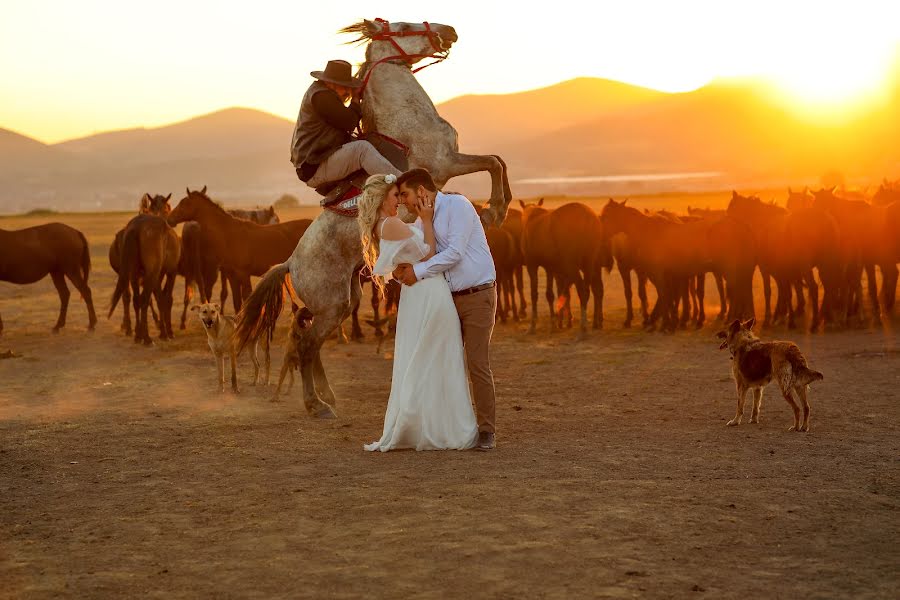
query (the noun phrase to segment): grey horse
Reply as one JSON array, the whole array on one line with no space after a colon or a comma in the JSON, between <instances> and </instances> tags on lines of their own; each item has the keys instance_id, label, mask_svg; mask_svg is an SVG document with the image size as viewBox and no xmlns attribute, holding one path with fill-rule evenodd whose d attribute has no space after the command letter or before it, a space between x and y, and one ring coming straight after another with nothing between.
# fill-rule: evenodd
<instances>
[{"instance_id":1,"label":"grey horse","mask_svg":"<svg viewBox=\"0 0 900 600\"><path fill-rule=\"evenodd\" d=\"M487 170L492 174L492 192L488 207L481 214L486 225L503 223L512 196L504 163L499 157L466 155L458 152L457 133L450 124L439 116L432 102L413 74L411 66L424 58L446 55L458 36L452 27L438 24L391 23L365 20L346 28L341 32L359 34L359 40L367 42L366 59L358 74L366 81L363 102L363 130L391 136L409 148L409 166L427 168L441 187L453 176ZM241 348L264 332L273 329L282 309L285 286L315 315L311 327L304 330L298 346L304 405L309 413L320 418L335 418L336 398L325 372L320 353L323 342L349 315L362 293L358 277L352 277L363 264L361 242L356 219L325 211L314 220L286 262L271 269L257 285L237 316L236 337Z\"/></svg>"}]
</instances>

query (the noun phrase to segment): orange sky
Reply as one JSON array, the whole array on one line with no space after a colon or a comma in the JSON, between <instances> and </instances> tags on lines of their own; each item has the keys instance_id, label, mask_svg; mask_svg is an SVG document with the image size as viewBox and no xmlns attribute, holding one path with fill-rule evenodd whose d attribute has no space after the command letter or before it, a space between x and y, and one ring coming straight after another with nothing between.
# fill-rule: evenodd
<instances>
[{"instance_id":1,"label":"orange sky","mask_svg":"<svg viewBox=\"0 0 900 600\"><path fill-rule=\"evenodd\" d=\"M456 27L461 37L447 62L422 72L419 77L436 103L461 94L513 92L548 85L578 76L606 77L668 91L694 89L719 76L764 76L774 81L787 103L812 115L838 113L878 99L893 71L900 41L900 2L757 1L752 3L644 1L587 3L562 1L511 10L500 3L461 1L430 5L406 1L390 2L390 10L373 15L370 1L348 0L311 7L306 2L268 1L229 4L205 0L138 3L105 0L33 1L4 6L0 29L0 125L49 143L110 129L160 125L230 106L249 106L294 119L300 97L311 81L307 72L321 68L329 57L361 61L363 49L346 45L336 30L362 17L447 23Z\"/></svg>"}]
</instances>

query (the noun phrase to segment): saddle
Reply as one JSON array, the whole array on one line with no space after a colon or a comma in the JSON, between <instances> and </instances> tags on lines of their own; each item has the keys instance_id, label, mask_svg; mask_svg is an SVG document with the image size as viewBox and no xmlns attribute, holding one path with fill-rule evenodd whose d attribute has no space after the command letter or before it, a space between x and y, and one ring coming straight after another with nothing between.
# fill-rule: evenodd
<instances>
[{"instance_id":1,"label":"saddle","mask_svg":"<svg viewBox=\"0 0 900 600\"><path fill-rule=\"evenodd\" d=\"M365 182L369 175L363 170L358 170L341 180L334 182L328 182L316 188L316 192L323 196L319 206L323 208L344 216L355 217L358 211L358 200ZM359 139L364 139L368 141L399 170L404 171L408 169L408 157L409 148L398 141L379 133L362 134Z\"/></svg>"}]
</instances>

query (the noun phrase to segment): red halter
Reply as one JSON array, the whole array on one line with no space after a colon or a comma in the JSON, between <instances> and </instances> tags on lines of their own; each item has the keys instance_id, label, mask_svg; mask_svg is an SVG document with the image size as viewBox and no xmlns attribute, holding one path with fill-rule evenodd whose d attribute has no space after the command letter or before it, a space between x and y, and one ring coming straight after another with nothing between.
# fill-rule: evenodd
<instances>
[{"instance_id":1,"label":"red halter","mask_svg":"<svg viewBox=\"0 0 900 600\"><path fill-rule=\"evenodd\" d=\"M391 31L390 22L381 18L376 18L375 21L382 25L382 31L370 38L374 41L390 41L400 54L386 57L379 60L368 69L359 92L360 99L362 97L370 77L376 66L391 60L404 59L411 64L413 59L428 58L433 58L437 60L412 70L412 74L442 61L447 58L449 51L442 47L440 35L431 29L429 22L423 22L424 31ZM408 54L394 38L399 37L411 37L414 36L426 36L435 52L430 54Z\"/></svg>"}]
</instances>

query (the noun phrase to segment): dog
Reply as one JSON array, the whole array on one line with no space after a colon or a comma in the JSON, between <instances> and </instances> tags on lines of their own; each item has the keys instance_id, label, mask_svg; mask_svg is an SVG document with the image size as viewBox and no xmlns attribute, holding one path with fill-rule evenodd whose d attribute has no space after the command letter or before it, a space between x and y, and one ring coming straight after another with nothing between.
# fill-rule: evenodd
<instances>
[{"instance_id":1,"label":"dog","mask_svg":"<svg viewBox=\"0 0 900 600\"><path fill-rule=\"evenodd\" d=\"M287 391L290 392L294 383L294 376L293 371L299 367L299 363L298 344L302 335L302 330L310 327L313 320L313 314L308 308L304 307L293 313L291 326L285 346L285 352L277 388L271 402L278 402L282 385L286 375L290 374L290 380Z\"/></svg>"},{"instance_id":2,"label":"dog","mask_svg":"<svg viewBox=\"0 0 900 600\"><path fill-rule=\"evenodd\" d=\"M756 320L752 318L742 323L738 320L733 321L727 329L717 333L717 337L723 340L718 349L729 349L732 357L732 373L737 387L737 411L735 417L726 424L734 427L742 422L745 397L748 390L753 390L753 404L750 423L758 423L763 388L773 380L777 382L784 398L790 405L794 414L794 422L789 431L809 431L810 407L807 397L807 388L810 383L824 379L823 373L808 368L807 362L797 345L791 342L781 341L764 342L751 332ZM801 423L800 409L792 394L799 399L803 406L803 418Z\"/></svg>"},{"instance_id":3,"label":"dog","mask_svg":"<svg viewBox=\"0 0 900 600\"><path fill-rule=\"evenodd\" d=\"M220 392L225 392L224 362L227 355L231 361L231 388L234 393L240 392L237 382L236 371L237 356L235 343L233 337L235 327L234 318L222 314L219 303L205 303L192 306L190 310L194 312L199 312L199 318L207 334L209 346L216 360ZM254 373L253 386L257 385L260 369L260 365L257 354L260 339L252 347L251 357L254 367ZM264 335L262 341L265 352L266 374L266 384L268 384L270 365L270 358L268 336Z\"/></svg>"},{"instance_id":4,"label":"dog","mask_svg":"<svg viewBox=\"0 0 900 600\"><path fill-rule=\"evenodd\" d=\"M199 312L199 318L207 334L209 347L215 358L218 371L218 381L221 393L225 391L225 377L224 362L227 354L231 362L231 386L233 392L239 393L236 372L237 354L235 345L232 339L234 331L234 319L221 314L219 303L205 303L192 306L190 310L194 312Z\"/></svg>"}]
</instances>

